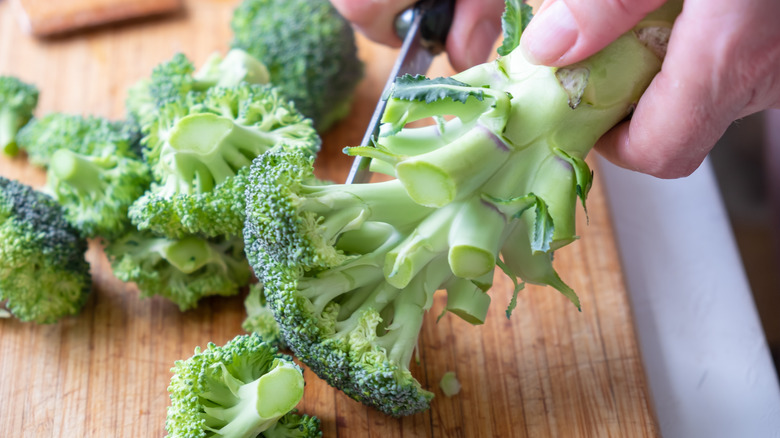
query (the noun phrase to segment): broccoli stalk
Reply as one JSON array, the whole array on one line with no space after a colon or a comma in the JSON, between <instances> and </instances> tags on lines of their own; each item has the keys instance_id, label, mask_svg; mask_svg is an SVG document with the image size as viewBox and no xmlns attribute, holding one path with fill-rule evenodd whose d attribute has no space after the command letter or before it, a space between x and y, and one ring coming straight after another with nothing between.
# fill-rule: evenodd
<instances>
[{"instance_id":1,"label":"broccoli stalk","mask_svg":"<svg viewBox=\"0 0 780 438\"><path fill-rule=\"evenodd\" d=\"M313 156L319 150L320 141L309 120L304 118L271 87L244 84L227 88L215 87L202 94L189 94L186 99L171 102L164 106L154 121L144 127L145 156L153 170L155 180L151 188L130 207L129 214L132 221L139 229L148 230L173 238L196 233L211 237L238 235L243 227L245 175L252 160L278 143L283 142L289 147L303 149Z\"/></svg>"},{"instance_id":2,"label":"broccoli stalk","mask_svg":"<svg viewBox=\"0 0 780 438\"><path fill-rule=\"evenodd\" d=\"M190 359L177 361L172 369L173 375L169 389L171 401L166 422L166 428L170 436L181 436L253 438L268 430L273 431L270 436L292 436L296 432L307 432L297 435L304 437L320 436L319 421L292 412L303 396L304 382L301 368L296 365L289 356L279 355L275 348L256 335L238 336L221 347L210 342L206 350L195 348L195 353Z\"/></svg>"},{"instance_id":3,"label":"broccoli stalk","mask_svg":"<svg viewBox=\"0 0 780 438\"><path fill-rule=\"evenodd\" d=\"M16 136L18 132L32 117L32 113L37 105L39 93L37 88L33 85L25 83L12 76L0 76L0 149L8 156L15 156L18 152L18 147L16 143Z\"/></svg>"}]
</instances>

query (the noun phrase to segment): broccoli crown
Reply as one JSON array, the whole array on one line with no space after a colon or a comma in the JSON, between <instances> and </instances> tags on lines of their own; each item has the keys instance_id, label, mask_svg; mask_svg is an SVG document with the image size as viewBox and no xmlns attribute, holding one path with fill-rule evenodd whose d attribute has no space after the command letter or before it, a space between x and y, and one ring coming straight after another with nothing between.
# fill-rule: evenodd
<instances>
[{"instance_id":1,"label":"broccoli crown","mask_svg":"<svg viewBox=\"0 0 780 438\"><path fill-rule=\"evenodd\" d=\"M19 151L15 140L17 132L31 119L38 102L39 92L36 86L23 82L14 76L0 76L0 147L6 155L13 156Z\"/></svg>"},{"instance_id":2,"label":"broccoli crown","mask_svg":"<svg viewBox=\"0 0 780 438\"><path fill-rule=\"evenodd\" d=\"M168 103L160 111L159 117L144 128L145 157L152 167L154 179L151 189L130 209L130 217L137 226L171 237L194 233L199 233L210 236L235 235L240 232L244 219L243 193L245 184L243 169L248 168L252 160L280 142L291 148L301 149L312 156L319 150L320 139L308 120L282 99L275 88L267 86L244 84L234 87L214 87L201 94L189 93L185 99Z\"/></svg>"},{"instance_id":3,"label":"broccoli crown","mask_svg":"<svg viewBox=\"0 0 780 438\"><path fill-rule=\"evenodd\" d=\"M353 31L350 25L327 0L245 0L235 9L231 24L234 34L232 46L244 49L266 65L270 74L270 82L280 87L282 94L294 101L296 107L305 115L313 119L316 128L321 132L348 114L356 86L363 74L363 66L357 55L357 49Z\"/></svg>"},{"instance_id":4,"label":"broccoli crown","mask_svg":"<svg viewBox=\"0 0 780 438\"><path fill-rule=\"evenodd\" d=\"M159 108L171 101L177 100L192 92L202 92L214 86L234 86L244 82L255 84L264 84L268 82L268 71L262 63L241 49L232 49L223 57L217 53L213 54L204 64L202 68L196 72L193 63L182 53L175 54L171 59L156 66L149 77L140 80L129 89L126 102L129 118L142 125L154 117Z\"/></svg>"},{"instance_id":5,"label":"broccoli crown","mask_svg":"<svg viewBox=\"0 0 780 438\"><path fill-rule=\"evenodd\" d=\"M273 313L267 303L261 282L250 285L248 294L244 302L247 315L246 319L242 322L242 328L249 333L257 333L268 343L273 345L279 349L288 349L280 333L279 325L274 318Z\"/></svg>"},{"instance_id":6,"label":"broccoli crown","mask_svg":"<svg viewBox=\"0 0 780 438\"><path fill-rule=\"evenodd\" d=\"M169 388L171 402L166 421L168 436L193 438L198 437L221 437L252 438L267 430L282 432L285 428L292 432L307 431L308 435L287 435L280 433L271 436L317 436L314 428L319 422L292 412L303 396L304 382L301 368L294 363L291 357L278 354L276 349L257 335L240 335L220 347L210 342L206 350L196 348L193 356L188 359L177 361L171 370L173 374Z\"/></svg>"},{"instance_id":7,"label":"broccoli crown","mask_svg":"<svg viewBox=\"0 0 780 438\"><path fill-rule=\"evenodd\" d=\"M197 302L202 298L210 296L227 296L237 294L240 288L248 284L251 278L251 272L243 252L243 244L240 239L214 241L195 236L188 236L177 239L164 238L141 232L132 232L110 243L105 250L109 258L115 277L126 282L135 282L142 296L161 296L173 302L183 311L197 306Z\"/></svg>"},{"instance_id":8,"label":"broccoli crown","mask_svg":"<svg viewBox=\"0 0 780 438\"><path fill-rule=\"evenodd\" d=\"M134 125L125 121L111 121L101 117L73 115L61 113L51 113L41 118L34 119L21 129L17 137L17 144L27 152L30 162L38 166L48 167L52 156L58 149L67 149L80 154L92 156L104 156L113 155L134 158L140 157L140 133Z\"/></svg>"},{"instance_id":9,"label":"broccoli crown","mask_svg":"<svg viewBox=\"0 0 780 438\"><path fill-rule=\"evenodd\" d=\"M4 260L0 267L0 301L6 301L7 308L20 320L41 323L52 323L67 315L77 314L85 303L91 289L89 266L85 258L88 242L64 219L62 210L53 199L21 183L0 177L0 259Z\"/></svg>"},{"instance_id":10,"label":"broccoli crown","mask_svg":"<svg viewBox=\"0 0 780 438\"><path fill-rule=\"evenodd\" d=\"M131 225L127 214L129 206L142 195L151 182L151 172L143 160L114 155L90 156L77 153L67 149L59 149L54 154L47 173L47 190L63 208L67 219L71 223L87 237L101 236L110 240L125 233Z\"/></svg>"}]
</instances>

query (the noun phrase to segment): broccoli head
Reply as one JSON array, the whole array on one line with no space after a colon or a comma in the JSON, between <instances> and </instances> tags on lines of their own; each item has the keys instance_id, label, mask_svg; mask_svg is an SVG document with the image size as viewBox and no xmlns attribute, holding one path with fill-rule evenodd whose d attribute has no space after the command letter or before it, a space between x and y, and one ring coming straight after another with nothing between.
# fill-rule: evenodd
<instances>
[{"instance_id":1,"label":"broccoli head","mask_svg":"<svg viewBox=\"0 0 780 438\"><path fill-rule=\"evenodd\" d=\"M246 50L266 65L270 74L270 82L280 88L283 95L293 100L297 109L314 120L315 127L321 132L349 113L355 89L363 74L363 66L357 55L357 49L353 31L348 21L343 18L327 0L245 0L235 9L231 24L234 35L232 46Z\"/></svg>"},{"instance_id":2,"label":"broccoli head","mask_svg":"<svg viewBox=\"0 0 780 438\"><path fill-rule=\"evenodd\" d=\"M143 297L161 296L173 302L183 311L195 307L200 299L210 296L227 296L237 294L240 288L248 284L251 278L251 272L243 252L243 242L239 239L213 241L196 236L188 236L176 239L155 236L145 232L131 232L125 236L109 243L105 250L109 258L115 276L122 281L135 283Z\"/></svg>"},{"instance_id":3,"label":"broccoli head","mask_svg":"<svg viewBox=\"0 0 780 438\"><path fill-rule=\"evenodd\" d=\"M94 156L105 156L112 155L136 158L140 157L140 133L134 125L125 121L113 121L100 117L75 115L60 113L51 113L43 117L34 119L20 130L17 139L18 146L26 151L30 162L35 165L47 168L56 150L66 149L79 154Z\"/></svg>"},{"instance_id":4,"label":"broccoli head","mask_svg":"<svg viewBox=\"0 0 780 438\"><path fill-rule=\"evenodd\" d=\"M37 105L39 93L38 89L34 85L25 83L13 76L0 76L0 148L7 156L15 156L18 151L16 136L18 132L32 117L33 112Z\"/></svg>"},{"instance_id":5,"label":"broccoli head","mask_svg":"<svg viewBox=\"0 0 780 438\"><path fill-rule=\"evenodd\" d=\"M177 361L171 370L173 374L169 388L171 402L166 421L168 436L185 438L208 437L253 438L259 436L312 438L321 436L318 418L295 414L294 409L303 397L304 383L302 370L289 356L278 354L277 350L257 335L241 335L221 346L210 343L204 351L197 347L193 356L188 359Z\"/></svg>"},{"instance_id":6,"label":"broccoli head","mask_svg":"<svg viewBox=\"0 0 780 438\"><path fill-rule=\"evenodd\" d=\"M63 208L67 219L87 237L101 236L107 239L118 237L126 232L131 225L127 212L130 205L142 195L151 182L151 174L148 167L144 161L118 155L103 154L98 156L83 155L67 149L59 149L53 155L47 174L47 184L46 189Z\"/></svg>"},{"instance_id":7,"label":"broccoli head","mask_svg":"<svg viewBox=\"0 0 780 438\"><path fill-rule=\"evenodd\" d=\"M175 54L173 58L156 66L149 77L140 80L128 90L126 105L129 118L142 125L154 117L159 108L170 101L179 99L191 92L203 92L214 86L234 86L244 82L255 84L264 84L269 82L269 73L262 63L245 51L238 49L232 49L223 57L218 53L213 54L197 72L192 62L182 53Z\"/></svg>"},{"instance_id":8,"label":"broccoli head","mask_svg":"<svg viewBox=\"0 0 780 438\"><path fill-rule=\"evenodd\" d=\"M77 314L85 303L91 289L89 266L85 258L88 243L64 218L60 206L51 198L21 183L0 177L0 283L0 302L4 301L7 308L20 320L41 323L53 323L65 316Z\"/></svg>"},{"instance_id":9,"label":"broccoli head","mask_svg":"<svg viewBox=\"0 0 780 438\"><path fill-rule=\"evenodd\" d=\"M162 108L158 117L144 128L145 157L152 167L154 180L151 188L131 206L129 213L133 223L140 228L171 237L199 233L210 237L240 234L244 220L244 193L248 168L252 160L280 142L290 147L305 150L307 154L314 155L319 150L320 140L309 119L305 118L283 99L274 87L246 84L233 87L215 87L202 94L190 94L184 99L168 103Z\"/></svg>"}]
</instances>

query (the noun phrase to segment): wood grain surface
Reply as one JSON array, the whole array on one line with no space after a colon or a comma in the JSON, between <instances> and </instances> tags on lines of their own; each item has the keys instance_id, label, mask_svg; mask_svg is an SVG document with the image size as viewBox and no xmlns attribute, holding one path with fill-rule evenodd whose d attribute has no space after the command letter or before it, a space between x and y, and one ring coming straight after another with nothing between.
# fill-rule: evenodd
<instances>
[{"instance_id":1,"label":"wood grain surface","mask_svg":"<svg viewBox=\"0 0 780 438\"><path fill-rule=\"evenodd\" d=\"M475 328L449 314L436 323L445 298L438 295L425 323L420 340L420 362L411 369L423 386L437 394L429 411L401 419L391 418L357 403L306 371L307 384L301 410L322 418L324 437L646 437L657 433L604 194L597 173L589 201L589 224L582 213L578 218L580 240L556 253L556 266L564 280L578 292L582 302L582 313L552 288L526 287L511 320L504 315L512 285L499 274L492 292L493 302L486 324ZM211 341L220 344L243 332L240 325L244 317L242 296L204 300L196 310L183 313L163 299L140 299L134 286L115 280L98 242L92 242L88 256L96 285L83 313L53 325L41 326L0 318L0 437L148 437L163 436L171 366L175 360L189 357L195 347ZM212 52L226 50L230 37L229 20L237 1L189 0L182 14L99 29L57 39L37 40L23 33L10 13L8 2L0 1L0 74L14 74L39 86L41 94L37 115L55 111L123 117L126 88L179 50L199 64ZM341 147L359 142L396 52L359 38L360 55L366 62L366 78L360 85L351 116L324 135L324 149L316 163L319 176L343 182L351 160L340 153ZM21 158L0 160L0 173L40 187L44 175ZM463 386L460 394L448 399L437 386L445 371L455 371ZM438 74L448 74L446 59L437 60L434 68Z\"/></svg>"}]
</instances>

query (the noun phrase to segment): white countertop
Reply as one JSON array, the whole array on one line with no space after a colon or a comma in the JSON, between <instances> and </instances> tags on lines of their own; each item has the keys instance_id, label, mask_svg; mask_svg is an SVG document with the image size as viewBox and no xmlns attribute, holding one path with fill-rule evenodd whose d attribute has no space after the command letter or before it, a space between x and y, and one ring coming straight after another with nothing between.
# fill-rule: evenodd
<instances>
[{"instance_id":1,"label":"white countertop","mask_svg":"<svg viewBox=\"0 0 780 438\"><path fill-rule=\"evenodd\" d=\"M665 438L728 437L780 437L780 387L729 222L709 161L687 179L662 180L618 168L599 157L599 177L606 188L622 262L631 299L640 346L661 432Z\"/></svg>"}]
</instances>

